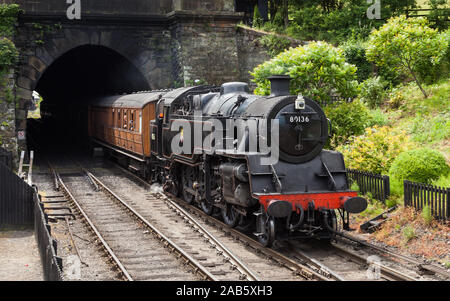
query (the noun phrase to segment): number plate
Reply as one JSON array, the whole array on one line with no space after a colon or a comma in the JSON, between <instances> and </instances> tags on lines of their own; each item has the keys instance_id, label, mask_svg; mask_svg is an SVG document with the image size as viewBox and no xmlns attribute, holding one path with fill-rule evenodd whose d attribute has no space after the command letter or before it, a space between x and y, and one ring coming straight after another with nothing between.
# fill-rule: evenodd
<instances>
[{"instance_id":1,"label":"number plate","mask_svg":"<svg viewBox=\"0 0 450 301\"><path fill-rule=\"evenodd\" d=\"M289 116L288 119L290 123L308 123L310 122L310 118L309 116L299 115L301 116L295 115L297 116Z\"/></svg>"}]
</instances>

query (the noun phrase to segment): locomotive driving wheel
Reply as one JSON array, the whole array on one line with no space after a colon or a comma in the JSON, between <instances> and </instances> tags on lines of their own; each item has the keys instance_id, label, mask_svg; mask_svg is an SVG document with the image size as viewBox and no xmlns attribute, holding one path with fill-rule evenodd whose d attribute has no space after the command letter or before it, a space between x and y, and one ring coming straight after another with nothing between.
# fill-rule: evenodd
<instances>
[{"instance_id":1,"label":"locomotive driving wheel","mask_svg":"<svg viewBox=\"0 0 450 301\"><path fill-rule=\"evenodd\" d=\"M195 173L193 169L188 167L182 169L181 181L182 183L182 191L181 191L183 198L188 204L192 204L194 200L195 196L188 191L192 190L193 184L195 180Z\"/></svg>"},{"instance_id":2,"label":"locomotive driving wheel","mask_svg":"<svg viewBox=\"0 0 450 301\"><path fill-rule=\"evenodd\" d=\"M275 220L271 217L267 216L267 215L263 207L261 205L261 209L257 217L257 230L258 240L263 246L267 247L271 247L273 243L275 240Z\"/></svg>"},{"instance_id":3,"label":"locomotive driving wheel","mask_svg":"<svg viewBox=\"0 0 450 301\"><path fill-rule=\"evenodd\" d=\"M212 203L211 203L207 200L202 200L200 206L201 204L201 209L208 215L212 215L214 208L215 208Z\"/></svg>"},{"instance_id":4,"label":"locomotive driving wheel","mask_svg":"<svg viewBox=\"0 0 450 301\"><path fill-rule=\"evenodd\" d=\"M236 226L240 219L240 216L238 212L234 209L233 205L229 204L226 204L224 208L221 209L222 217L224 221L228 226L233 228L234 227Z\"/></svg>"}]
</instances>

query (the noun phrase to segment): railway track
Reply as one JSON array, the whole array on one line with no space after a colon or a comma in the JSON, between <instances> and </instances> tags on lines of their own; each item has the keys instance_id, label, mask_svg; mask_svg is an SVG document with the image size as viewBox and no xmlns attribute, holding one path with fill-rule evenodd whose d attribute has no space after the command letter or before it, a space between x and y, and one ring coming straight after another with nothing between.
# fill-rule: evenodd
<instances>
[{"instance_id":1,"label":"railway track","mask_svg":"<svg viewBox=\"0 0 450 301\"><path fill-rule=\"evenodd\" d=\"M323 243L319 241L312 241L305 244L294 242L286 242L283 244L286 250L298 259L307 261L311 265L322 268L329 271L332 276L337 280L346 281L365 281L369 280L376 281L417 281L418 279L398 269L391 268L381 261L381 258L366 254L358 254L334 243Z\"/></svg>"},{"instance_id":2,"label":"railway track","mask_svg":"<svg viewBox=\"0 0 450 301\"><path fill-rule=\"evenodd\" d=\"M308 255L298 247L288 246L290 244L280 243L276 250L264 248L254 239L249 237L248 233L243 233L235 229L231 229L226 225L213 217L206 215L203 211L196 207L187 205L183 200L174 196L160 191L154 196L166 203L168 207L173 207L174 203L188 212L197 219L215 228L229 238L238 242L254 252L278 265L290 270L292 274L300 275L304 278L310 280L334 280L339 281L352 280L375 280L398 281L416 281L419 276L415 273L405 273L405 269L399 270L376 260L374 262L370 257L373 252L361 255L351 251L336 244L327 244L322 251L324 254L320 255L320 250L315 250L312 254ZM120 167L119 168L125 173L134 180L151 189L152 186L130 172ZM375 271L379 271L379 276L375 275L371 279L367 272L370 268Z\"/></svg>"},{"instance_id":3,"label":"railway track","mask_svg":"<svg viewBox=\"0 0 450 301\"><path fill-rule=\"evenodd\" d=\"M357 248L361 248L370 250L383 257L392 259L398 261L400 261L407 265L410 269L415 271L420 274L436 276L441 280L450 280L450 273L446 270L434 264L420 261L412 257L401 254L396 253L388 249L363 240L358 238L351 235L342 233L338 238L337 236L337 241L347 245L352 245Z\"/></svg>"},{"instance_id":4,"label":"railway track","mask_svg":"<svg viewBox=\"0 0 450 301\"><path fill-rule=\"evenodd\" d=\"M99 166L89 167L90 170L82 169L84 173L90 180L93 187L97 187L121 204L136 220L153 220L154 228L159 227L165 235L184 248L186 253L201 262L214 278L209 280L318 280L322 281L335 280L376 280L399 281L415 281L418 277L414 274L401 272L394 267L390 267L377 261L368 262L369 256L358 254L336 244L328 245L310 252L304 251L299 245L281 243L276 250L265 248L246 234L231 228L193 206L189 206L182 200L174 196L158 191L154 191L154 187L128 171L118 166L105 167L103 163ZM384 253L380 247L372 249L372 245L354 238L343 235L338 239L341 243L350 241L373 251L377 251L379 255L389 256L398 255L392 252ZM172 225L181 219L184 223L184 228L174 232ZM367 271L370 267L380 275L372 279L368 279ZM232 249L239 252L240 258L233 255ZM128 205L123 199L130 200ZM200 279L208 279L203 275ZM253 253L253 257L247 253ZM114 187L114 190L107 187Z\"/></svg>"},{"instance_id":5,"label":"railway track","mask_svg":"<svg viewBox=\"0 0 450 301\"><path fill-rule=\"evenodd\" d=\"M180 238L173 232L175 228L169 225L183 220L186 226L196 232L196 239L190 241L190 248L195 253L201 253L207 262L212 249L221 254L223 249L228 249L235 253L239 253L239 259L234 259L227 255L223 260L228 263L228 269L241 270L239 262L244 263L253 271L257 280L332 280L326 273L322 274L309 268L301 263L291 259L271 249L264 248L257 242L245 235L206 215L207 220L200 219L202 223L198 222L199 218L198 214L204 214L201 210L191 206L187 206L184 202L177 198L163 194L161 190L154 192L154 187L128 171L115 165L111 167L91 168L92 173L103 181L115 186L115 191L122 196L133 194L136 196L134 204L142 213L159 224L163 223L167 226L165 230L167 235L176 240ZM206 232L217 238L214 242L204 236ZM226 275L221 275L221 280L230 280ZM146 196L146 201L142 201L141 195ZM205 248L209 244L208 251L204 254ZM215 222L219 223L212 226Z\"/></svg>"},{"instance_id":6,"label":"railway track","mask_svg":"<svg viewBox=\"0 0 450 301\"><path fill-rule=\"evenodd\" d=\"M67 173L61 173L54 169L57 183L61 191L71 203L74 209L78 212L108 256L110 260L123 278L128 281L141 280L170 280L174 281L199 280L217 280L215 276L208 272L203 265L189 255L182 249L161 233L151 224L137 213L122 200L113 195L105 193L107 187L82 171ZM100 189L96 189L95 182Z\"/></svg>"}]
</instances>

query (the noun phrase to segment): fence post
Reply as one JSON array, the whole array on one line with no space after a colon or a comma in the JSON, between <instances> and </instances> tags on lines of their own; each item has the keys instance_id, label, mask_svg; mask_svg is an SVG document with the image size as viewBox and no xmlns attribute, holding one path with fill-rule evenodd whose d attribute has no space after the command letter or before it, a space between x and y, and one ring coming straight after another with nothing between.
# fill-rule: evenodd
<instances>
[{"instance_id":1,"label":"fence post","mask_svg":"<svg viewBox=\"0 0 450 301\"><path fill-rule=\"evenodd\" d=\"M450 219L450 188L447 188L447 192L446 207L446 218L449 219Z\"/></svg>"},{"instance_id":2,"label":"fence post","mask_svg":"<svg viewBox=\"0 0 450 301\"><path fill-rule=\"evenodd\" d=\"M385 193L385 199L389 198L390 196L390 180L389 176L383 176L383 180Z\"/></svg>"},{"instance_id":3,"label":"fence post","mask_svg":"<svg viewBox=\"0 0 450 301\"><path fill-rule=\"evenodd\" d=\"M408 189L407 182L408 181L404 180L404 206L407 207L408 205Z\"/></svg>"}]
</instances>

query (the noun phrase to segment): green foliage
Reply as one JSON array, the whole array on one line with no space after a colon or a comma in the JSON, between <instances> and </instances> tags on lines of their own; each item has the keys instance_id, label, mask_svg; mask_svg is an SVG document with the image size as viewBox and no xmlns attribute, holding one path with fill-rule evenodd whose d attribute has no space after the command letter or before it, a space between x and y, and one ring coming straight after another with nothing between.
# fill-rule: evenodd
<instances>
[{"instance_id":1,"label":"green foliage","mask_svg":"<svg viewBox=\"0 0 450 301\"><path fill-rule=\"evenodd\" d=\"M357 182L355 181L354 181L351 186L350 189L350 190L355 191L359 191L359 186Z\"/></svg>"},{"instance_id":2,"label":"green foliage","mask_svg":"<svg viewBox=\"0 0 450 301\"><path fill-rule=\"evenodd\" d=\"M11 40L14 32L14 28L17 18L17 16L20 10L18 5L14 4L0 4L0 78L4 73L8 69L16 63L18 58L18 52L14 44ZM1 85L2 87L5 85Z\"/></svg>"},{"instance_id":3,"label":"green foliage","mask_svg":"<svg viewBox=\"0 0 450 301\"><path fill-rule=\"evenodd\" d=\"M438 64L447 50L448 44L443 35L440 35L437 30L430 28L426 19L422 18L407 18L404 16L400 16L391 19L378 30L372 31L368 43L366 54L368 60L374 62L379 66L387 68L388 66L394 71L402 72L412 76L426 98L428 96L422 87L418 75L420 66L425 63L433 65Z\"/></svg>"},{"instance_id":4,"label":"green foliage","mask_svg":"<svg viewBox=\"0 0 450 301\"><path fill-rule=\"evenodd\" d=\"M429 60L423 60L418 62L417 66L417 70L419 78L425 83L430 84L436 82L442 78L448 78L450 74L450 30L439 33L440 39L444 41L443 46L447 45L446 49L443 55L441 60L435 64L430 64Z\"/></svg>"},{"instance_id":5,"label":"green foliage","mask_svg":"<svg viewBox=\"0 0 450 301\"><path fill-rule=\"evenodd\" d=\"M7 38L0 38L0 73L6 69L12 66L17 62L18 56L18 52L13 42Z\"/></svg>"},{"instance_id":6,"label":"green foliage","mask_svg":"<svg viewBox=\"0 0 450 301\"><path fill-rule=\"evenodd\" d=\"M346 143L351 136L357 136L363 134L366 127L370 119L370 114L368 110L360 100L356 100L350 103L337 103L329 105L324 108L326 116L329 118L332 124L333 132L332 138L330 143L334 147L338 145Z\"/></svg>"},{"instance_id":7,"label":"green foliage","mask_svg":"<svg viewBox=\"0 0 450 301\"><path fill-rule=\"evenodd\" d=\"M356 0L341 1L337 0L310 0L308 1L290 1L290 10L289 14L290 20L290 25L288 29L289 34L297 38L305 40L324 40L333 43L340 43L346 41L352 37L356 37L360 39L364 39L369 35L372 28L377 28L383 24L387 18L400 14L408 6L414 5L415 0L382 0L381 13L382 20L372 20L367 17L367 10L369 6L366 1Z\"/></svg>"},{"instance_id":8,"label":"green foliage","mask_svg":"<svg viewBox=\"0 0 450 301\"><path fill-rule=\"evenodd\" d=\"M374 200L373 200L371 195L367 195L363 196L368 200L368 205L365 211L361 212L358 216L361 218L370 219L381 214L385 211L385 207L384 206L381 202Z\"/></svg>"},{"instance_id":9,"label":"green foliage","mask_svg":"<svg viewBox=\"0 0 450 301\"><path fill-rule=\"evenodd\" d=\"M386 199L385 203L387 208L391 208L395 206L400 202L397 201L399 200L393 197L389 197L391 198Z\"/></svg>"},{"instance_id":10,"label":"green foliage","mask_svg":"<svg viewBox=\"0 0 450 301\"><path fill-rule=\"evenodd\" d=\"M386 126L382 127L375 126L375 127L366 129L364 135L350 138L348 145L341 145L335 149L343 153L347 167L371 172L379 174L386 174L389 170L394 161L397 156L409 147L407 136L403 133L394 133L391 128Z\"/></svg>"},{"instance_id":11,"label":"green foliage","mask_svg":"<svg viewBox=\"0 0 450 301\"><path fill-rule=\"evenodd\" d=\"M0 36L8 37L12 37L14 30L14 26L17 20L17 16L20 10L19 5L15 4L2 4L4 3L0 4Z\"/></svg>"},{"instance_id":12,"label":"green foliage","mask_svg":"<svg viewBox=\"0 0 450 301\"><path fill-rule=\"evenodd\" d=\"M449 5L447 0L429 0L428 3L431 9L431 10L427 17L430 23L434 25L433 27L437 28L440 30L444 30L448 28L448 27L447 23L450 18L450 14Z\"/></svg>"},{"instance_id":13,"label":"green foliage","mask_svg":"<svg viewBox=\"0 0 450 301\"><path fill-rule=\"evenodd\" d=\"M415 231L413 227L408 225L403 230L403 237L405 241L405 242L409 242L411 240L416 237L416 235Z\"/></svg>"},{"instance_id":14,"label":"green foliage","mask_svg":"<svg viewBox=\"0 0 450 301\"><path fill-rule=\"evenodd\" d=\"M445 176L442 176L438 179L432 182L432 185L436 186L441 187L449 188L450 186L450 173Z\"/></svg>"},{"instance_id":15,"label":"green foliage","mask_svg":"<svg viewBox=\"0 0 450 301\"><path fill-rule=\"evenodd\" d=\"M380 108L378 108L369 111L369 117L368 122L366 125L366 127L383 126L387 125L389 122L388 117L383 112Z\"/></svg>"},{"instance_id":16,"label":"green foliage","mask_svg":"<svg viewBox=\"0 0 450 301\"><path fill-rule=\"evenodd\" d=\"M423 116L419 114L413 119L412 119L410 124L409 129L412 135L412 139L417 142L421 144L431 144L436 143L442 141L446 139L450 139L450 113L445 114L439 114L436 116L431 118L427 116Z\"/></svg>"},{"instance_id":17,"label":"green foliage","mask_svg":"<svg viewBox=\"0 0 450 301\"><path fill-rule=\"evenodd\" d=\"M416 182L430 184L434 180L438 179L442 176L448 175L450 168L447 164L444 156L438 151L427 148L420 148L401 153L395 160L390 168L389 173L392 182L402 183L404 179Z\"/></svg>"},{"instance_id":18,"label":"green foliage","mask_svg":"<svg viewBox=\"0 0 450 301\"><path fill-rule=\"evenodd\" d=\"M345 62L342 50L324 42L314 42L307 45L289 49L255 68L251 74L254 78L253 81L258 85L255 90L255 94L264 95L270 95L270 83L267 78L272 75L290 75L293 79L291 83L291 94L302 94L315 100L329 101L333 95L348 98L356 96L358 88L358 84L356 80L356 67Z\"/></svg>"},{"instance_id":19,"label":"green foliage","mask_svg":"<svg viewBox=\"0 0 450 301\"><path fill-rule=\"evenodd\" d=\"M259 5L255 5L254 9L253 20L252 26L256 28L261 27L263 25L264 21L259 11L258 6Z\"/></svg>"},{"instance_id":20,"label":"green foliage","mask_svg":"<svg viewBox=\"0 0 450 301\"><path fill-rule=\"evenodd\" d=\"M422 210L421 215L425 223L425 224L430 225L433 219L433 218L430 206L429 205L425 205Z\"/></svg>"},{"instance_id":21,"label":"green foliage","mask_svg":"<svg viewBox=\"0 0 450 301\"><path fill-rule=\"evenodd\" d=\"M284 37L274 34L270 34L268 35L264 35L260 38L259 39L259 43L264 47L267 49L267 53L272 57L274 57L287 49L291 44L290 40Z\"/></svg>"},{"instance_id":22,"label":"green foliage","mask_svg":"<svg viewBox=\"0 0 450 301\"><path fill-rule=\"evenodd\" d=\"M384 101L387 95L386 88L387 84L378 76L376 77L371 77L365 80L360 86L360 93L359 95L361 100L365 103L371 108L375 108L380 106Z\"/></svg>"},{"instance_id":23,"label":"green foliage","mask_svg":"<svg viewBox=\"0 0 450 301\"><path fill-rule=\"evenodd\" d=\"M365 52L366 46L361 40L348 40L339 46L342 50L347 62L356 66L357 68L357 78L359 82L365 81L369 77L372 72L372 64L367 60Z\"/></svg>"}]
</instances>

